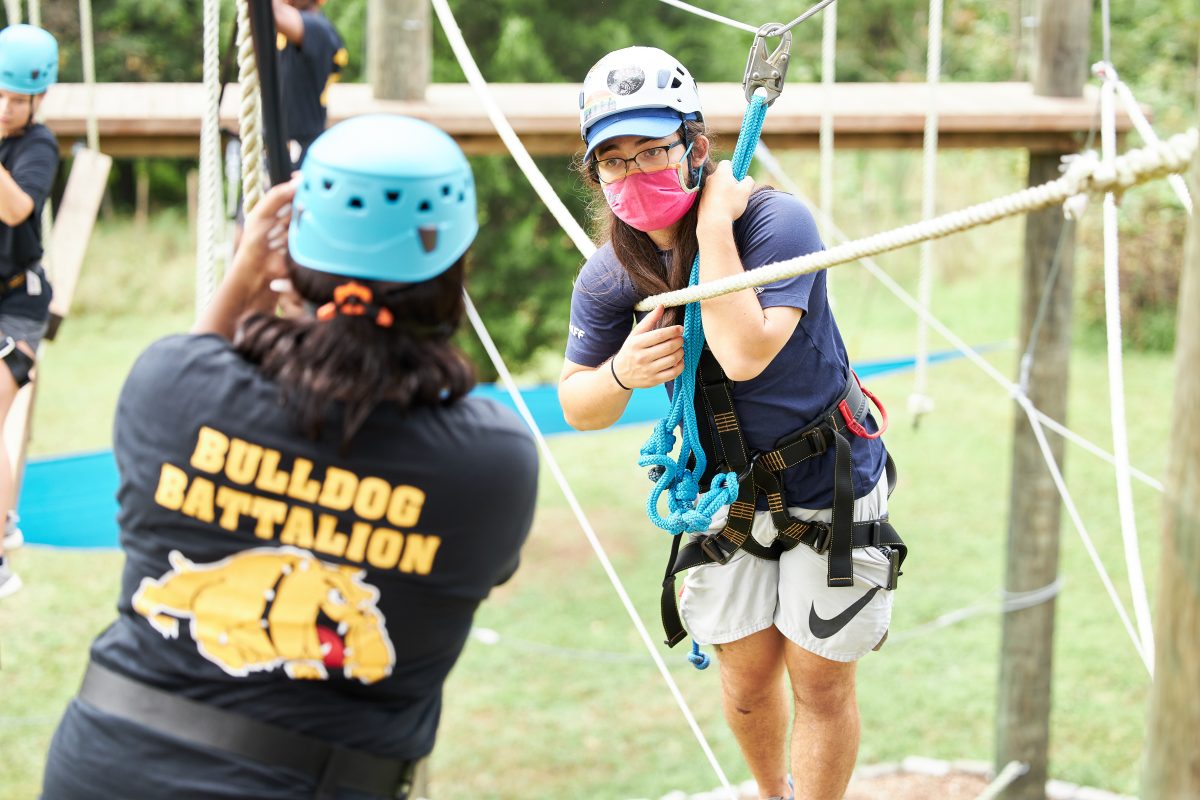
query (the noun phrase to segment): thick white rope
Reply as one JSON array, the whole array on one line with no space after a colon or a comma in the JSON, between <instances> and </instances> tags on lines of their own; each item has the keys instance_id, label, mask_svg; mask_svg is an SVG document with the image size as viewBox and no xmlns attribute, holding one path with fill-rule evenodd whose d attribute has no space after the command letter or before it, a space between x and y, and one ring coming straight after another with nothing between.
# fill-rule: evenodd
<instances>
[{"instance_id":1,"label":"thick white rope","mask_svg":"<svg viewBox=\"0 0 1200 800\"><path fill-rule=\"evenodd\" d=\"M928 94L923 136L922 181L922 220L930 220L936 215L939 119L938 99L941 71L943 12L943 0L929 0L926 84ZM929 355L928 327L918 319L914 387L908 399L908 409L915 427L923 416L933 410L934 402L927 392L927 379ZM918 301L925 307L930 308L936 267L932 240L921 242L919 253Z\"/></svg>"},{"instance_id":2,"label":"thick white rope","mask_svg":"<svg viewBox=\"0 0 1200 800\"><path fill-rule=\"evenodd\" d=\"M87 116L86 125L88 148L99 153L99 141L98 122L95 106L95 93L96 73L94 49L94 35L91 0L80 0L81 54L83 62L84 81L88 88L87 97Z\"/></svg>"},{"instance_id":3,"label":"thick white rope","mask_svg":"<svg viewBox=\"0 0 1200 800\"><path fill-rule=\"evenodd\" d=\"M41 27L41 11L40 0L29 0L29 24L39 27Z\"/></svg>"},{"instance_id":4,"label":"thick white rope","mask_svg":"<svg viewBox=\"0 0 1200 800\"><path fill-rule=\"evenodd\" d=\"M20 24L22 20L20 0L4 0L8 25L13 25Z\"/></svg>"},{"instance_id":5,"label":"thick white rope","mask_svg":"<svg viewBox=\"0 0 1200 800\"><path fill-rule=\"evenodd\" d=\"M221 209L221 191L219 110L220 96L219 58L220 0L203 0L203 77L206 103L202 120L200 143L200 183L198 216L195 303L197 317L209 305L216 288L215 269L218 246L218 222L223 216Z\"/></svg>"},{"instance_id":6,"label":"thick white rope","mask_svg":"<svg viewBox=\"0 0 1200 800\"><path fill-rule=\"evenodd\" d=\"M737 796L694 716L656 647L596 534L559 467L509 373L506 366L469 297L464 292L467 314L496 369L518 409L533 433L546 463L557 481L606 574L716 775L733 800ZM435 12L462 69L484 106L493 124L525 175L560 225L584 256L588 257L595 251L595 247L532 160L492 96L486 82L477 66L446 0L432 0Z\"/></svg>"},{"instance_id":7,"label":"thick white rope","mask_svg":"<svg viewBox=\"0 0 1200 800\"><path fill-rule=\"evenodd\" d=\"M488 331L470 298L464 290L464 299L467 315L520 414L534 435L544 462L550 469L627 613L714 771L732 800L737 800L737 795L716 758L680 690L640 617L583 509L569 485L532 414L523 399ZM434 0L435 6L443 0Z\"/></svg>"},{"instance_id":8,"label":"thick white rope","mask_svg":"<svg viewBox=\"0 0 1200 800\"><path fill-rule=\"evenodd\" d=\"M1008 380L977 351L968 345L868 257L862 259L863 266L905 304L1016 400L1028 416L1048 467L1092 562L1136 650L1145 662L1140 640L1071 499L1043 432L1043 425L1113 463L1113 457L1036 409L1018 385ZM819 216L824 215L787 177L772 154L760 143L757 155L760 162L775 174L775 178L786 185L791 184L791 191ZM849 238L830 220L826 220L827 227L843 240ZM1161 492L1161 483L1154 482L1155 487Z\"/></svg>"},{"instance_id":9,"label":"thick white rope","mask_svg":"<svg viewBox=\"0 0 1200 800\"><path fill-rule=\"evenodd\" d=\"M1013 760L1008 763L974 800L994 800L1019 778L1028 772L1030 766L1026 763Z\"/></svg>"},{"instance_id":10,"label":"thick white rope","mask_svg":"<svg viewBox=\"0 0 1200 800\"><path fill-rule=\"evenodd\" d=\"M1118 510L1132 600L1143 652L1148 668L1153 669L1154 653L1153 624L1140 556L1130 472L1123 366L1119 266L1118 214L1116 193L1110 191L1105 194L1103 209L1103 237L1109 396ZM1110 163L1116 158L1116 88L1111 79L1106 79L1101 87L1101 142L1105 162Z\"/></svg>"},{"instance_id":11,"label":"thick white rope","mask_svg":"<svg viewBox=\"0 0 1200 800\"><path fill-rule=\"evenodd\" d=\"M635 306L638 311L651 310L658 305L678 306L860 260L865 257L906 247L928 239L938 238L1045 207L1061 204L1078 195L1126 188L1185 169L1200 145L1200 131L1194 128L1158 144L1131 151L1108 164L1101 164L1093 153L1076 158L1062 178L928 220L842 244L830 249L760 267L743 273L648 297Z\"/></svg>"},{"instance_id":12,"label":"thick white rope","mask_svg":"<svg viewBox=\"0 0 1200 800\"><path fill-rule=\"evenodd\" d=\"M758 30L756 27L735 20L678 0L659 0L666 4L687 11L700 17L726 25L749 33L756 34Z\"/></svg>"},{"instance_id":13,"label":"thick white rope","mask_svg":"<svg viewBox=\"0 0 1200 800\"><path fill-rule=\"evenodd\" d=\"M819 139L819 160L820 164L819 193L821 207L830 217L834 216L834 124L833 105L836 76L837 8L836 2L826 10L823 20L821 81L823 101L821 111Z\"/></svg>"},{"instance_id":14,"label":"thick white rope","mask_svg":"<svg viewBox=\"0 0 1200 800\"><path fill-rule=\"evenodd\" d=\"M583 256L588 259L597 249L584 229L571 214L536 165L494 98L486 81L478 67L451 11L445 0L432 0L433 6L462 71L478 97L496 131L544 204Z\"/></svg>"},{"instance_id":15,"label":"thick white rope","mask_svg":"<svg viewBox=\"0 0 1200 800\"><path fill-rule=\"evenodd\" d=\"M263 194L263 161L264 149L262 133L261 97L249 13L249 0L237 0L237 37L239 76L241 99L239 110L239 136L241 141L243 202L243 211L247 214L257 205Z\"/></svg>"}]
</instances>

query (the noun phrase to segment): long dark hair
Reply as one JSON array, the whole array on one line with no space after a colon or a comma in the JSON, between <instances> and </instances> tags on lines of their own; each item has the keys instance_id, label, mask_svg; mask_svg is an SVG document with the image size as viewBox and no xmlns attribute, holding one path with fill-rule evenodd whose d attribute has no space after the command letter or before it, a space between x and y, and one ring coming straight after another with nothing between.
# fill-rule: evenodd
<instances>
[{"instance_id":1,"label":"long dark hair","mask_svg":"<svg viewBox=\"0 0 1200 800\"><path fill-rule=\"evenodd\" d=\"M698 248L696 229L700 204L698 198L680 222L676 238L664 264L657 247L647 234L632 227L615 216L603 196L593 162L580 160L575 167L594 191L594 199L590 205L593 227L602 240L611 242L618 262L623 266L639 294L644 297L686 287ZM716 170L711 154L715 148L715 137L709 134L702 120L689 120L682 123L685 141L690 143L703 134L709 139L709 156L701 169L705 177ZM682 321L682 307L667 308L662 325L677 324ZM700 192L704 192L702 178Z\"/></svg>"},{"instance_id":2,"label":"long dark hair","mask_svg":"<svg viewBox=\"0 0 1200 800\"><path fill-rule=\"evenodd\" d=\"M343 447L348 443L372 411L383 402L391 402L402 410L449 405L467 394L475 385L474 367L450 341L464 314L463 285L465 256L439 276L420 283L398 283L367 280L355 281L370 289L376 305L392 313L392 327L381 327L371 315L358 316L336 315L324 322L311 317L287 318L253 312L240 321L234 340L234 349L279 385L284 399L304 434L317 438L334 403L342 404ZM319 306L331 301L337 288L351 279L302 267L289 260L289 276L297 293L307 302Z\"/></svg>"}]
</instances>

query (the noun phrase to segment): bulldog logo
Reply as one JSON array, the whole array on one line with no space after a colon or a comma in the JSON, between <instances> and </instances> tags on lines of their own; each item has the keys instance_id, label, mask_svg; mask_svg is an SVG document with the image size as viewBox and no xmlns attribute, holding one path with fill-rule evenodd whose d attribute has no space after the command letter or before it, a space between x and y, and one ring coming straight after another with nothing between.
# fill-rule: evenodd
<instances>
[{"instance_id":1,"label":"bulldog logo","mask_svg":"<svg viewBox=\"0 0 1200 800\"><path fill-rule=\"evenodd\" d=\"M133 608L166 638L178 638L180 620L190 620L189 632L200 654L234 676L281 668L293 679L328 679L330 669L341 669L345 676L369 685L390 675L396 659L384 619L377 606L379 590L363 581L363 569L323 563L302 549L283 547L251 549L210 564L195 564L175 550L168 555L172 569L157 580L145 577L132 599Z\"/></svg>"}]
</instances>

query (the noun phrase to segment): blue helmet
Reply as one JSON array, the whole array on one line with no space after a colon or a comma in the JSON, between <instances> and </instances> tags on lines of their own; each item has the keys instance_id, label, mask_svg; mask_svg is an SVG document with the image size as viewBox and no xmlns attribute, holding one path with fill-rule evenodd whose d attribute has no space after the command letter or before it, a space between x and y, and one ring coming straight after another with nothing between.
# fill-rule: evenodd
<instances>
[{"instance_id":1,"label":"blue helmet","mask_svg":"<svg viewBox=\"0 0 1200 800\"><path fill-rule=\"evenodd\" d=\"M363 279L399 282L418 282L432 279L456 263L467 250L478 230L474 181L468 161L452 138L426 121L390 114L356 116L332 127L312 143L300 168L301 182L295 196L288 242L291 256L297 264L317 271Z\"/></svg>"},{"instance_id":2,"label":"blue helmet","mask_svg":"<svg viewBox=\"0 0 1200 800\"><path fill-rule=\"evenodd\" d=\"M0 89L26 95L37 95L46 92L49 87L57 81L58 67L58 45L52 34L41 28L26 24L19 24L0 29Z\"/></svg>"}]
</instances>

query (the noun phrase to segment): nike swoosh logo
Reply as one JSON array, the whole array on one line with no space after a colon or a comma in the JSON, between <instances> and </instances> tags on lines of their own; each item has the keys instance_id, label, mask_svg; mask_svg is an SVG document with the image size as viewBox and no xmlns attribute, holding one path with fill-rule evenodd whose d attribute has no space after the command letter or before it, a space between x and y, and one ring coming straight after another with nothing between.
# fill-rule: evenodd
<instances>
[{"instance_id":1,"label":"nike swoosh logo","mask_svg":"<svg viewBox=\"0 0 1200 800\"><path fill-rule=\"evenodd\" d=\"M821 618L815 610L815 604L810 606L809 627L814 636L821 639L825 639L833 636L843 629L873 598L880 588L874 587L835 617L828 619Z\"/></svg>"}]
</instances>

